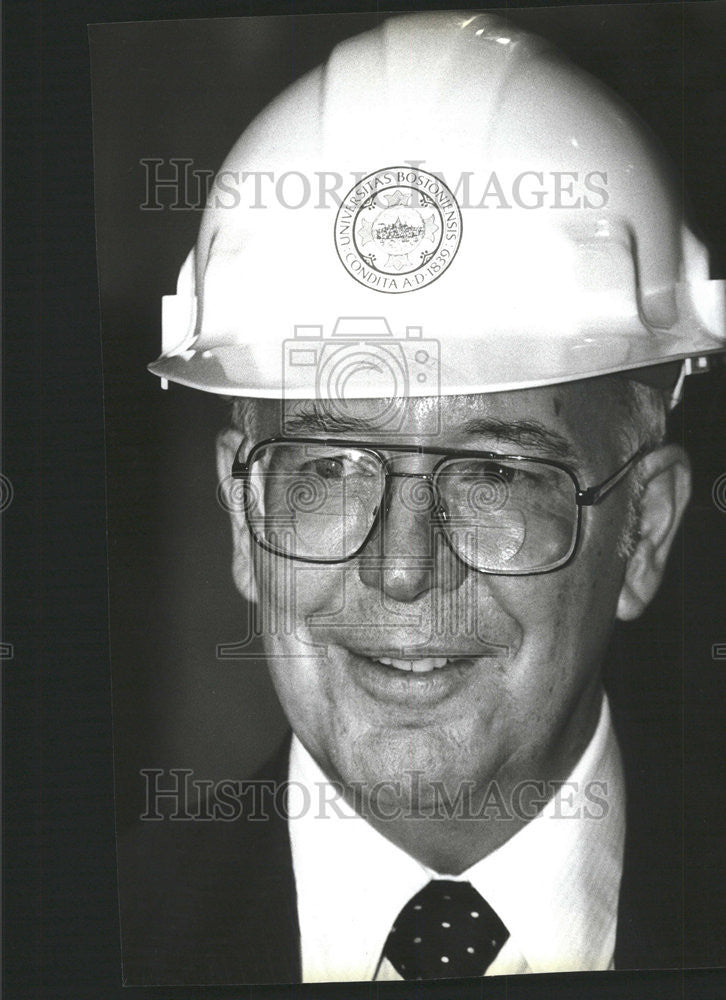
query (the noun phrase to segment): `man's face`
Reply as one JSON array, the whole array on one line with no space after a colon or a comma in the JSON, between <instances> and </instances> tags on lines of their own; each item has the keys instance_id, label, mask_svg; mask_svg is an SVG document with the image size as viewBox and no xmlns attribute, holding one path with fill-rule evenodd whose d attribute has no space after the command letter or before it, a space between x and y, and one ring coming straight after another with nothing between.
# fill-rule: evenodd
<instances>
[{"instance_id":1,"label":"man's face","mask_svg":"<svg viewBox=\"0 0 726 1000\"><path fill-rule=\"evenodd\" d=\"M317 565L285 559L251 545L260 615L268 630L263 641L274 685L295 733L331 778L368 787L411 770L423 771L429 781L441 781L452 795L462 780L484 789L493 778L506 785L524 779L565 777L591 734L599 705L599 674L622 583L625 561L617 554L628 507L628 487L620 485L599 505L583 509L578 551L567 566L548 573L522 576L487 575L463 564L432 527L430 509L416 513L408 497L415 480L398 477L392 483L390 509L361 553L345 565ZM617 432L623 418L607 379L504 393L442 398L439 434L429 435L431 400L400 401L406 412L396 444L490 451L569 461L582 487L602 482L623 463ZM362 400L348 403L344 425L335 422L340 405L320 424L324 403L308 406L309 418L298 420L299 436L346 438L386 446L370 425L379 411L377 404ZM396 459L396 471L426 472L436 463L436 455L409 455ZM279 417L262 409L258 439L279 434ZM407 671L379 661L405 657L423 660Z\"/></svg>"}]
</instances>

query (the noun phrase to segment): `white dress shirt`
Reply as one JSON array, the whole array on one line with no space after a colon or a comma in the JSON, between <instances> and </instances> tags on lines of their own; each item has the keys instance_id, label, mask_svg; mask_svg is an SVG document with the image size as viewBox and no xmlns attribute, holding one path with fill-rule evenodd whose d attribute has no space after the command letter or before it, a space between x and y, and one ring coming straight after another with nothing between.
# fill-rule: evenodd
<instances>
[{"instance_id":1,"label":"white dress shirt","mask_svg":"<svg viewBox=\"0 0 726 1000\"><path fill-rule=\"evenodd\" d=\"M492 975L538 972L607 970L613 967L618 898L622 869L625 826L623 768L605 695L599 721L591 740L569 778L538 815L501 846L456 877L430 870L384 837L345 802L300 742L293 737L290 760L289 829L298 902L303 982L392 980L401 978L381 953L390 929L403 906L433 878L444 877L470 882L502 919L511 935L485 974ZM606 803L598 807L595 796Z\"/></svg>"}]
</instances>

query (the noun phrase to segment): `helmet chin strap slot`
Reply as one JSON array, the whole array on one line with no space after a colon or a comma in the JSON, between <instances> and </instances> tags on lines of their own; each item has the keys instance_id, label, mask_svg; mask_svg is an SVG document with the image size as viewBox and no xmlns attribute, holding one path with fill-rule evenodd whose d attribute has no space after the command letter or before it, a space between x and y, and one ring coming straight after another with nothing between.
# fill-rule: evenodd
<instances>
[{"instance_id":1,"label":"helmet chin strap slot","mask_svg":"<svg viewBox=\"0 0 726 1000\"><path fill-rule=\"evenodd\" d=\"M709 356L687 357L682 363L680 375L671 395L669 406L671 410L680 402L682 395L685 378L690 375L702 374L706 374L711 370L712 364L712 360Z\"/></svg>"},{"instance_id":2,"label":"helmet chin strap slot","mask_svg":"<svg viewBox=\"0 0 726 1000\"><path fill-rule=\"evenodd\" d=\"M669 409L672 410L677 406L681 399L685 378L688 373L689 375L689 364L691 359L686 359L682 364L680 373L676 384L671 395L669 403Z\"/></svg>"},{"instance_id":3,"label":"helmet chin strap slot","mask_svg":"<svg viewBox=\"0 0 726 1000\"><path fill-rule=\"evenodd\" d=\"M178 275L176 295L162 296L162 354L166 355L182 353L188 343L194 339L196 323L197 301L195 293L195 248L191 249Z\"/></svg>"}]
</instances>

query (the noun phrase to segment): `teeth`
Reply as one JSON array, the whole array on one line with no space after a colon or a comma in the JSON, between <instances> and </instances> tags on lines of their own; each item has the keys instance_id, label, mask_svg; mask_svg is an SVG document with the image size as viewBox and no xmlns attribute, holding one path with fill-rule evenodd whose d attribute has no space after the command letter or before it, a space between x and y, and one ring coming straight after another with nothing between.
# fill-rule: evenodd
<instances>
[{"instance_id":1,"label":"teeth","mask_svg":"<svg viewBox=\"0 0 726 1000\"><path fill-rule=\"evenodd\" d=\"M398 659L386 657L378 657L376 661L403 671L409 671L421 673L443 668L449 662L449 658L443 657L432 657L417 659Z\"/></svg>"}]
</instances>

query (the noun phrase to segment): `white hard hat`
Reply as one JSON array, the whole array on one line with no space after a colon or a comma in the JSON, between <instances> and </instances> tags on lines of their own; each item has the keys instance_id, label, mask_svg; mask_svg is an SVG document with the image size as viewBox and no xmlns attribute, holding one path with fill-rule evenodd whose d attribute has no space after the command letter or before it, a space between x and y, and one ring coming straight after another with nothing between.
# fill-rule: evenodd
<instances>
[{"instance_id":1,"label":"white hard hat","mask_svg":"<svg viewBox=\"0 0 726 1000\"><path fill-rule=\"evenodd\" d=\"M163 354L149 369L163 379L228 395L277 398L410 396L500 391L554 383L703 357L726 347L724 281L709 280L708 253L683 220L680 192L651 134L618 98L542 40L488 14L435 13L397 17L336 47L326 63L292 85L259 115L233 147L211 192L195 247L181 269L176 295L163 298Z\"/></svg>"}]
</instances>

